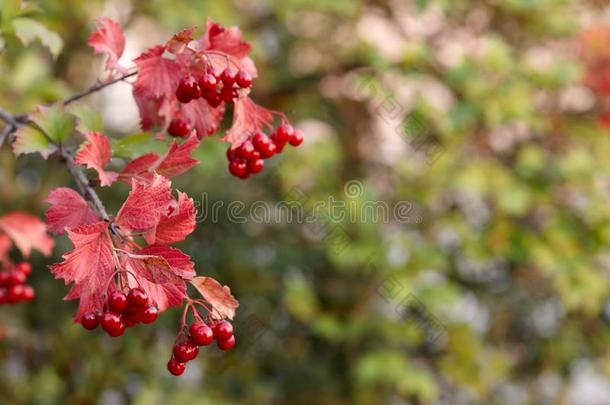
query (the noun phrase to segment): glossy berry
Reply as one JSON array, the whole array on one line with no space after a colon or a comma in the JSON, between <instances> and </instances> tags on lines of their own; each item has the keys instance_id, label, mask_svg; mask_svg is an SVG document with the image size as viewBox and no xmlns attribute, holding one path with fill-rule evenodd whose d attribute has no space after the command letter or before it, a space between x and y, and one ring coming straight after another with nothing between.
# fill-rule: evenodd
<instances>
[{"instance_id":1,"label":"glossy berry","mask_svg":"<svg viewBox=\"0 0 610 405\"><path fill-rule=\"evenodd\" d=\"M141 322L146 324L150 324L155 322L158 316L159 312L158 308L155 306L148 306L140 315L140 320Z\"/></svg>"},{"instance_id":2,"label":"glossy berry","mask_svg":"<svg viewBox=\"0 0 610 405\"><path fill-rule=\"evenodd\" d=\"M220 98L227 103L232 103L238 97L238 93L236 89L229 87L223 87L220 94Z\"/></svg>"},{"instance_id":3,"label":"glossy berry","mask_svg":"<svg viewBox=\"0 0 610 405\"><path fill-rule=\"evenodd\" d=\"M236 342L235 337L232 335L229 339L223 340L217 340L217 345L220 349L224 351L232 349L235 346Z\"/></svg>"},{"instance_id":4,"label":"glossy berry","mask_svg":"<svg viewBox=\"0 0 610 405\"><path fill-rule=\"evenodd\" d=\"M210 92L208 93L204 93L204 97L210 106L215 108L219 106L222 102L222 100L219 94L215 92Z\"/></svg>"},{"instance_id":5,"label":"glossy berry","mask_svg":"<svg viewBox=\"0 0 610 405\"><path fill-rule=\"evenodd\" d=\"M189 134L190 130L189 124L185 119L181 118L174 118L171 122L168 128L168 132L171 136L178 137L185 137Z\"/></svg>"},{"instance_id":6,"label":"glossy berry","mask_svg":"<svg viewBox=\"0 0 610 405\"><path fill-rule=\"evenodd\" d=\"M16 264L16 270L26 275L26 276L30 275L32 271L32 267L30 263L28 262L21 262Z\"/></svg>"},{"instance_id":7,"label":"glossy berry","mask_svg":"<svg viewBox=\"0 0 610 405\"><path fill-rule=\"evenodd\" d=\"M123 323L118 315L110 312L107 312L103 314L100 324L101 323L102 328L112 337L117 337L123 334L125 329L125 324Z\"/></svg>"},{"instance_id":8,"label":"glossy berry","mask_svg":"<svg viewBox=\"0 0 610 405\"><path fill-rule=\"evenodd\" d=\"M9 273L7 283L8 281L8 285L13 285L23 284L26 280L27 276L22 272L18 271L13 271Z\"/></svg>"},{"instance_id":9,"label":"glossy berry","mask_svg":"<svg viewBox=\"0 0 610 405\"><path fill-rule=\"evenodd\" d=\"M3 272L0 272L0 287L6 286L8 285L9 273L5 271L1 271Z\"/></svg>"},{"instance_id":10,"label":"glossy berry","mask_svg":"<svg viewBox=\"0 0 610 405\"><path fill-rule=\"evenodd\" d=\"M174 358L173 358L168 361L167 367L168 371L175 376L179 376L183 374L186 368L186 364L182 362L180 362Z\"/></svg>"},{"instance_id":11,"label":"glossy berry","mask_svg":"<svg viewBox=\"0 0 610 405\"><path fill-rule=\"evenodd\" d=\"M148 304L148 297L145 291L139 287L137 287L130 290L128 296L129 305L136 307L142 307Z\"/></svg>"},{"instance_id":12,"label":"glossy berry","mask_svg":"<svg viewBox=\"0 0 610 405\"><path fill-rule=\"evenodd\" d=\"M277 142L284 144L291 138L294 133L294 129L291 125L287 124L281 124L277 129L274 135L274 140L277 144Z\"/></svg>"},{"instance_id":13,"label":"glossy berry","mask_svg":"<svg viewBox=\"0 0 610 405\"><path fill-rule=\"evenodd\" d=\"M243 178L247 177L248 173L248 169L246 161L239 159L234 159L229 162L229 172L233 175L237 177Z\"/></svg>"},{"instance_id":14,"label":"glossy berry","mask_svg":"<svg viewBox=\"0 0 610 405\"><path fill-rule=\"evenodd\" d=\"M210 92L214 92L216 91L216 87L218 82L216 78L213 74L208 73L204 75L200 78L198 82L200 89L202 93Z\"/></svg>"},{"instance_id":15,"label":"glossy berry","mask_svg":"<svg viewBox=\"0 0 610 405\"><path fill-rule=\"evenodd\" d=\"M263 133L258 133L253 136L252 142L256 149L260 154L262 158L269 158L275 154L277 150L276 146L268 136Z\"/></svg>"},{"instance_id":16,"label":"glossy berry","mask_svg":"<svg viewBox=\"0 0 610 405\"><path fill-rule=\"evenodd\" d=\"M26 284L23 288L21 299L26 302L30 302L33 301L36 295L34 288L31 286Z\"/></svg>"},{"instance_id":17,"label":"glossy berry","mask_svg":"<svg viewBox=\"0 0 610 405\"><path fill-rule=\"evenodd\" d=\"M230 88L236 81L238 73L233 69L231 68L227 68L220 74L220 79L223 83L225 87L229 87Z\"/></svg>"},{"instance_id":18,"label":"glossy berry","mask_svg":"<svg viewBox=\"0 0 610 405\"><path fill-rule=\"evenodd\" d=\"M226 321L222 321L214 324L213 329L214 337L218 340L227 340L233 336L233 328L232 324Z\"/></svg>"},{"instance_id":19,"label":"glossy berry","mask_svg":"<svg viewBox=\"0 0 610 405\"><path fill-rule=\"evenodd\" d=\"M187 103L194 99L198 99L201 95L201 91L198 83L196 79L191 75L187 75L180 80L176 92L176 98L182 103Z\"/></svg>"},{"instance_id":20,"label":"glossy berry","mask_svg":"<svg viewBox=\"0 0 610 405\"><path fill-rule=\"evenodd\" d=\"M209 326L203 323L193 323L189 329L189 337L192 342L200 346L203 346L211 344L214 338L213 331Z\"/></svg>"},{"instance_id":21,"label":"glossy berry","mask_svg":"<svg viewBox=\"0 0 610 405\"><path fill-rule=\"evenodd\" d=\"M23 296L24 286L21 284L16 284L18 285L13 285L8 288L6 295L6 299L8 303L15 303L19 302L22 298Z\"/></svg>"},{"instance_id":22,"label":"glossy berry","mask_svg":"<svg viewBox=\"0 0 610 405\"><path fill-rule=\"evenodd\" d=\"M92 330L96 329L99 325L100 321L98 314L94 312L87 312L82 316L81 321L81 323L84 328L88 330Z\"/></svg>"},{"instance_id":23,"label":"glossy berry","mask_svg":"<svg viewBox=\"0 0 610 405\"><path fill-rule=\"evenodd\" d=\"M297 128L298 129L295 129L292 135L289 140L289 143L293 146L297 147L297 146L301 145L304 139L303 131L302 130Z\"/></svg>"},{"instance_id":24,"label":"glossy berry","mask_svg":"<svg viewBox=\"0 0 610 405\"><path fill-rule=\"evenodd\" d=\"M252 83L252 79L251 75L247 72L246 71L240 70L238 74L237 73L236 81L237 85L241 88L248 88L250 87Z\"/></svg>"},{"instance_id":25,"label":"glossy berry","mask_svg":"<svg viewBox=\"0 0 610 405\"><path fill-rule=\"evenodd\" d=\"M126 295L121 291L116 290L111 293L108 298L108 306L109 310L117 314L120 314L124 312L128 305L128 300Z\"/></svg>"},{"instance_id":26,"label":"glossy berry","mask_svg":"<svg viewBox=\"0 0 610 405\"><path fill-rule=\"evenodd\" d=\"M174 358L179 361L185 363L192 360L198 356L199 350L198 346L193 343L189 341L184 341L174 346L173 351Z\"/></svg>"},{"instance_id":27,"label":"glossy berry","mask_svg":"<svg viewBox=\"0 0 610 405\"><path fill-rule=\"evenodd\" d=\"M247 140L238 147L235 152L236 156L237 156L243 159L252 159L254 156L255 148L253 144L249 141Z\"/></svg>"},{"instance_id":28,"label":"glossy berry","mask_svg":"<svg viewBox=\"0 0 610 405\"><path fill-rule=\"evenodd\" d=\"M253 160L249 160L247 165L248 167L248 172L252 174L256 174L261 172L263 170L264 166L264 160L262 159L251 159Z\"/></svg>"}]
</instances>

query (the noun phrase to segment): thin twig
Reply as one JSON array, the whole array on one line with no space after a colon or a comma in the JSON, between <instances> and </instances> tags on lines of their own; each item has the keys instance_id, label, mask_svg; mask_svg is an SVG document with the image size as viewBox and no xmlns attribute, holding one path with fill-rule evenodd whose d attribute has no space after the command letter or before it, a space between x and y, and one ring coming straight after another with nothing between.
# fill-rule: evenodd
<instances>
[{"instance_id":1,"label":"thin twig","mask_svg":"<svg viewBox=\"0 0 610 405\"><path fill-rule=\"evenodd\" d=\"M87 90L81 93L75 95L63 101L63 105L68 105L85 97L101 90L108 86L112 85L120 81L124 81L124 80L137 74L139 72L136 71L129 73L107 82L97 84L93 86Z\"/></svg>"}]
</instances>

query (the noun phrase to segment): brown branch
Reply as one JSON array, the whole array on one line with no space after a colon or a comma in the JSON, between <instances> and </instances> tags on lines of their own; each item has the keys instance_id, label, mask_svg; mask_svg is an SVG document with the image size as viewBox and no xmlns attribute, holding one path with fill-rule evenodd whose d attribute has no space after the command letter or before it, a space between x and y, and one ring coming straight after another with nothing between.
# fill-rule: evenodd
<instances>
[{"instance_id":1,"label":"brown branch","mask_svg":"<svg viewBox=\"0 0 610 405\"><path fill-rule=\"evenodd\" d=\"M108 86L112 85L116 83L124 80L137 74L139 71L135 71L121 76L108 82L100 83L91 87L87 90L81 93L75 95L63 101L63 106L68 105L85 97L101 90Z\"/></svg>"}]
</instances>

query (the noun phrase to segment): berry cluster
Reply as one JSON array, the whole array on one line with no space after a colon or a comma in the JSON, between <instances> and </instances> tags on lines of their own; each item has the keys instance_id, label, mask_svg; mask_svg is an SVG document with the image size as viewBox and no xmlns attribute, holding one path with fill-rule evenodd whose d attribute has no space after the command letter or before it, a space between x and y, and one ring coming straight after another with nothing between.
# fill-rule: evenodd
<instances>
[{"instance_id":1,"label":"berry cluster","mask_svg":"<svg viewBox=\"0 0 610 405\"><path fill-rule=\"evenodd\" d=\"M172 374L176 376L183 374L186 368L186 363L196 358L199 353L199 346L206 346L211 344L215 338L217 345L221 350L230 350L235 346L236 342L233 332L233 327L231 323L227 321L219 321L208 323L202 321L198 321L190 325L188 337L184 340L180 342L176 342L173 347L172 356L167 365L168 371Z\"/></svg>"},{"instance_id":2,"label":"berry cluster","mask_svg":"<svg viewBox=\"0 0 610 405\"><path fill-rule=\"evenodd\" d=\"M34 288L26 283L27 277L31 274L32 270L31 264L27 262L19 262L11 270L0 272L0 305L7 304L14 304L21 301L30 302L35 298L35 292Z\"/></svg>"},{"instance_id":3,"label":"berry cluster","mask_svg":"<svg viewBox=\"0 0 610 405\"><path fill-rule=\"evenodd\" d=\"M238 147L233 150L230 146L227 152L227 156L229 163L229 171L232 175L244 179L248 178L252 174L256 174L261 172L264 167L264 160L282 152L287 142L294 147L300 146L303 141L303 134L302 130L293 128L290 124L283 123L269 136L262 132L258 132L248 140L244 142Z\"/></svg>"},{"instance_id":4,"label":"berry cluster","mask_svg":"<svg viewBox=\"0 0 610 405\"><path fill-rule=\"evenodd\" d=\"M81 323L85 329L90 330L96 329L100 324L107 334L113 337L117 337L122 335L127 327L132 327L139 323L151 324L156 321L159 313L158 308L150 303L147 294L143 289L137 287L129 290L126 295L123 291L117 290L113 291L108 297L103 313L96 311L91 311L84 314L81 319Z\"/></svg>"},{"instance_id":5,"label":"berry cluster","mask_svg":"<svg viewBox=\"0 0 610 405\"><path fill-rule=\"evenodd\" d=\"M249 89L252 84L252 76L247 72L242 70L238 71L228 67L219 73L209 68L206 73L197 78L191 74L186 75L180 80L176 92L176 98L182 103L188 103L193 100L203 97L209 105L215 108L219 106L223 101L227 103L233 103L238 96L238 89Z\"/></svg>"}]
</instances>

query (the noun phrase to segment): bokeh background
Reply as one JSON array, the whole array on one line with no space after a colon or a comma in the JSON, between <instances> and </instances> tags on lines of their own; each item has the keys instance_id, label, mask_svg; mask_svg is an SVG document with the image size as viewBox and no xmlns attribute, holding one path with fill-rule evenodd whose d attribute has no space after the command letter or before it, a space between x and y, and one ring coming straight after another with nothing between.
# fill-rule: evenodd
<instances>
[{"instance_id":1,"label":"bokeh background","mask_svg":"<svg viewBox=\"0 0 610 405\"><path fill-rule=\"evenodd\" d=\"M606 96L610 89L610 8L605 1L561 0L214 0L32 0L41 10L36 19L58 33L65 44L56 61L42 45L22 46L5 28L0 56L0 106L16 113L30 111L38 104L60 100L103 78L102 63L85 44L98 16L113 17L125 27L127 38L126 62L186 26L204 27L208 15L225 25L239 25L254 46L253 56L260 73L253 96L258 103L283 111L307 133L304 145L278 156L263 174L244 182L228 175L223 143L207 139L196 154L203 164L173 183L200 202L198 231L180 246L196 260L198 271L230 286L241 304L236 320L238 347L229 353L207 348L181 379L170 376L165 368L181 311L169 310L154 327L136 327L117 340L72 324L75 303L61 301L67 289L45 269L53 260L34 255L37 300L32 304L0 308L0 404L610 404L610 116ZM43 216L48 190L71 182L61 165L29 155L15 160L6 146L0 152L0 213L22 208ZM119 138L139 132L137 112L127 84L120 84L86 100L103 113L108 134ZM308 224L294 219L255 221L249 210L257 201L275 209L283 202L297 202L313 215ZM111 210L118 208L129 190L121 185L100 192ZM343 201L345 216L314 209L316 201ZM120 148L118 158L136 154L155 145L135 143ZM233 202L243 202L243 220L235 221L226 208ZM65 237L58 239L54 261L70 247ZM372 218L370 207L390 207L389 215Z\"/></svg>"}]
</instances>

